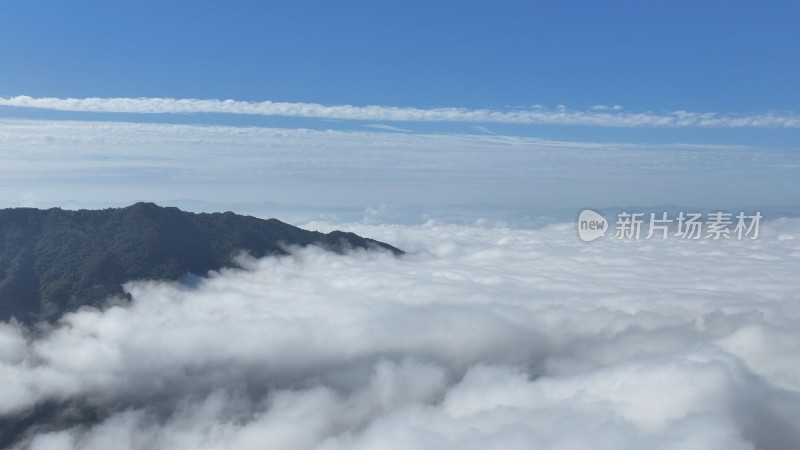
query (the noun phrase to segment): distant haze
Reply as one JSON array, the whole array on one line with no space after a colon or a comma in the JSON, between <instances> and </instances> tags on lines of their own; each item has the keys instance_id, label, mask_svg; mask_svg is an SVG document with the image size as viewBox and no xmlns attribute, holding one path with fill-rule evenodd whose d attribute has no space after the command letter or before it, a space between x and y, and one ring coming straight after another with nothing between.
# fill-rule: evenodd
<instances>
[{"instance_id":1,"label":"distant haze","mask_svg":"<svg viewBox=\"0 0 800 450\"><path fill-rule=\"evenodd\" d=\"M800 196L800 153L789 149L764 149L757 146L655 144L624 144L556 141L515 136L451 134L413 134L378 131L352 131L108 122L25 120L0 120L0 194L5 206L69 206L71 201L102 205L121 205L140 200L161 202L178 199L193 199L221 203L276 202L290 205L370 207L420 205L427 208L460 203L485 203L532 209L595 207L630 205L680 204L713 208L795 204Z\"/></svg>"}]
</instances>

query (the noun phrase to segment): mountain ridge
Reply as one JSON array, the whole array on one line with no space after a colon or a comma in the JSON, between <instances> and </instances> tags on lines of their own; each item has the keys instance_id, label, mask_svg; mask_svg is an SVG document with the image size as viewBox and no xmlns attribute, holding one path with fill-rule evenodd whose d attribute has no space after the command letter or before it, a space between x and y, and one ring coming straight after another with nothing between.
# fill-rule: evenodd
<instances>
[{"instance_id":1,"label":"mountain ridge","mask_svg":"<svg viewBox=\"0 0 800 450\"><path fill-rule=\"evenodd\" d=\"M111 296L124 295L121 284L136 279L174 280L188 273L204 275L209 271L232 265L232 256L241 251L247 251L256 257L287 254L287 246L318 245L328 250L340 253L352 248L381 249L400 256L403 252L393 246L347 232L335 231L326 234L301 229L275 219L263 219L231 213L191 213L172 207L162 207L152 203L137 203L128 207L97 210L77 210L21 208L0 209L0 320L15 318L26 323L42 320L52 320L83 305L98 306Z\"/></svg>"}]
</instances>

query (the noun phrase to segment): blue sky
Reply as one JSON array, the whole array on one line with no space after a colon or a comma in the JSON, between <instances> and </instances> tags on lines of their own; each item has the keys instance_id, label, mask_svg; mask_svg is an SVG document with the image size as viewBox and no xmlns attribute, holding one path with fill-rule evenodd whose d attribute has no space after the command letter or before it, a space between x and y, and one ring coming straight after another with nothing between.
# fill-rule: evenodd
<instances>
[{"instance_id":1,"label":"blue sky","mask_svg":"<svg viewBox=\"0 0 800 450\"><path fill-rule=\"evenodd\" d=\"M86 134L76 136L65 124L98 122L187 124L216 137L226 126L345 132L362 153L369 149L360 133L370 133L374 141L407 139L388 135L409 134L425 141L421 148L446 143L436 135L473 135L533 139L522 145L537 149L537 140L572 142L559 150L579 167L585 144L602 150L603 167L620 166L612 172L583 173L593 181L616 177L639 180L638 168L653 167L650 150L631 156L628 145L659 148L662 184L649 186L646 178L626 195L589 189L558 197L562 204L585 206L587 197L606 205L669 202L668 177L681 181L696 169L679 149L686 145L706 146L698 157L708 181L691 183L703 204L735 204L738 191L720 187L742 178L741 193L748 203L785 203L799 195L797 143L800 136L800 57L799 7L795 2L693 1L650 2L408 1L183 2L33 1L0 3L0 62L0 120L5 120L5 167L24 165L29 178L7 177L0 189L12 204L18 195L46 198L57 202L56 191L72 199L111 200L91 193L111 182L122 162L137 158L140 146L118 144L110 149L100 177L79 178L58 172L65 135L73 136L72 150L92 149L95 141L114 138L90 133L131 133L131 127L77 127ZM299 172L306 185L316 186L304 196L292 196L292 202L322 204L331 188L369 183L376 195L355 200L357 204L425 202L414 193L396 195L397 184L422 183L429 190L459 191L458 187L433 182L446 158L414 158L416 176L384 182L347 170L363 164L343 151L332 156L340 172L329 178ZM584 182L566 174L532 186L531 179L555 160L532 149L517 155L509 141L477 141L475 147L505 155L488 178L511 180L502 188L479 189L490 201L553 206L551 200L513 189L569 191ZM165 176L164 191L200 197L220 197L201 188L224 180L207 171L191 176L199 185L173 183L183 173L171 166ZM17 120L35 120L42 130L57 130L37 160L27 156ZM295 135L296 163L280 166L289 171L308 163L323 144ZM449 155L462 175L482 160L473 152L435 147L439 155ZM142 186L133 185L117 194L118 201L141 199ZM185 154L165 143L175 141L168 132L159 144L166 154ZM150 174L154 169L149 159L125 170ZM439 195L441 202L469 202L471 196ZM244 186L229 195L228 202L246 197ZM275 159L265 150L257 164L269 165ZM204 152L225 151L213 138ZM165 200L170 195L149 193L146 199ZM674 195L674 202L690 201L690 195ZM736 150L718 153L718 145ZM671 154L681 163L665 163ZM340 198L357 191L340 190Z\"/></svg>"},{"instance_id":2,"label":"blue sky","mask_svg":"<svg viewBox=\"0 0 800 450\"><path fill-rule=\"evenodd\" d=\"M36 97L139 97L224 98L336 104L487 108L523 107L535 104L583 109L599 104L618 104L632 110L676 110L741 112L795 108L800 102L800 60L796 53L800 45L799 6L794 2L696 1L645 2L639 1L582 1L560 2L501 1L486 2L440 1L378 2L374 1L216 2L139 1L135 2L81 1L34 1L2 3L4 23L0 31L0 56L5 63L0 75L0 95L28 95Z\"/></svg>"}]
</instances>

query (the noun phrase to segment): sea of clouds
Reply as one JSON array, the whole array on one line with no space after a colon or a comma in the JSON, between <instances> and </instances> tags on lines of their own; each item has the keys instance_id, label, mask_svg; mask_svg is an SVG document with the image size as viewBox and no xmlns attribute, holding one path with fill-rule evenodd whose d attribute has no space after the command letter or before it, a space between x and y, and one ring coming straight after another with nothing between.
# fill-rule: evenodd
<instances>
[{"instance_id":1,"label":"sea of clouds","mask_svg":"<svg viewBox=\"0 0 800 450\"><path fill-rule=\"evenodd\" d=\"M310 223L306 227L325 231L342 228L401 247L409 253L399 259L386 253L359 251L340 256L316 248L294 249L288 257L239 258L240 268L211 273L208 278L181 283L142 281L126 285L134 302L68 314L53 326L27 329L14 322L0 323L0 419L25 431L11 446L15 449L491 449L800 449L800 219L778 219L762 224L760 239L739 241L579 241L573 224L559 224L533 229L510 229L481 222L470 226L430 222L420 226Z\"/></svg>"}]
</instances>

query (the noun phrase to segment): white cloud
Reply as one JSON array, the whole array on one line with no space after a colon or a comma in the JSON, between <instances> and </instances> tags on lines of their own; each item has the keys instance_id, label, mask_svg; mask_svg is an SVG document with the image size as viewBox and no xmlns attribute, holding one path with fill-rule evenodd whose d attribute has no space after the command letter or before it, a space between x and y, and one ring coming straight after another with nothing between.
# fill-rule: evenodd
<instances>
[{"instance_id":1,"label":"white cloud","mask_svg":"<svg viewBox=\"0 0 800 450\"><path fill-rule=\"evenodd\" d=\"M616 106L580 111L570 110L561 105L552 110L542 108L499 110L456 108L437 108L427 109L408 107L378 106L328 105L309 103L271 102L255 102L209 99L137 98L35 98L27 96L0 97L0 106L6 106L66 111L112 113L156 113L169 114L192 113L218 113L351 120L384 121L463 122L588 126L601 127L664 127L739 128L800 128L800 116L795 112L769 112L749 114L728 114L709 112L672 111L668 112L623 112Z\"/></svg>"},{"instance_id":2,"label":"white cloud","mask_svg":"<svg viewBox=\"0 0 800 450\"><path fill-rule=\"evenodd\" d=\"M400 246L411 253L402 259L362 251L342 257L311 248L296 250L288 257L240 260L246 270L223 270L194 288L167 283L139 282L127 286L135 299L130 306L72 313L50 330L29 335L14 324L0 324L0 412L10 416L51 398L67 401L83 422L33 429L16 448L188 448L203 449L292 448L296 449L517 448L676 449L680 448L773 449L796 448L800 442L800 324L800 281L795 277L800 246L800 220L767 221L758 241L579 242L572 223L530 230L428 224L424 226L350 225L350 230ZM308 226L326 231L334 226L316 222Z\"/></svg>"},{"instance_id":3,"label":"white cloud","mask_svg":"<svg viewBox=\"0 0 800 450\"><path fill-rule=\"evenodd\" d=\"M367 124L363 126L366 127L371 128L379 130L399 132L408 133L412 131L412 130L384 124Z\"/></svg>"},{"instance_id":4,"label":"white cloud","mask_svg":"<svg viewBox=\"0 0 800 450\"><path fill-rule=\"evenodd\" d=\"M599 104L601 105L595 105L590 109L597 111L609 111L607 110L618 111L624 109L622 106L618 105L605 105Z\"/></svg>"},{"instance_id":5,"label":"white cloud","mask_svg":"<svg viewBox=\"0 0 800 450\"><path fill-rule=\"evenodd\" d=\"M791 149L769 149L740 146L688 145L646 145L552 141L533 138L501 136L390 133L248 127L21 120L0 120L0 199L8 199L12 207L23 194L32 194L39 205L72 199L101 202L162 201L184 198L232 202L259 202L267 200L293 204L349 206L468 203L499 203L528 208L596 206L642 204L698 204L714 208L795 203L800 194L796 170L800 153Z\"/></svg>"}]
</instances>

